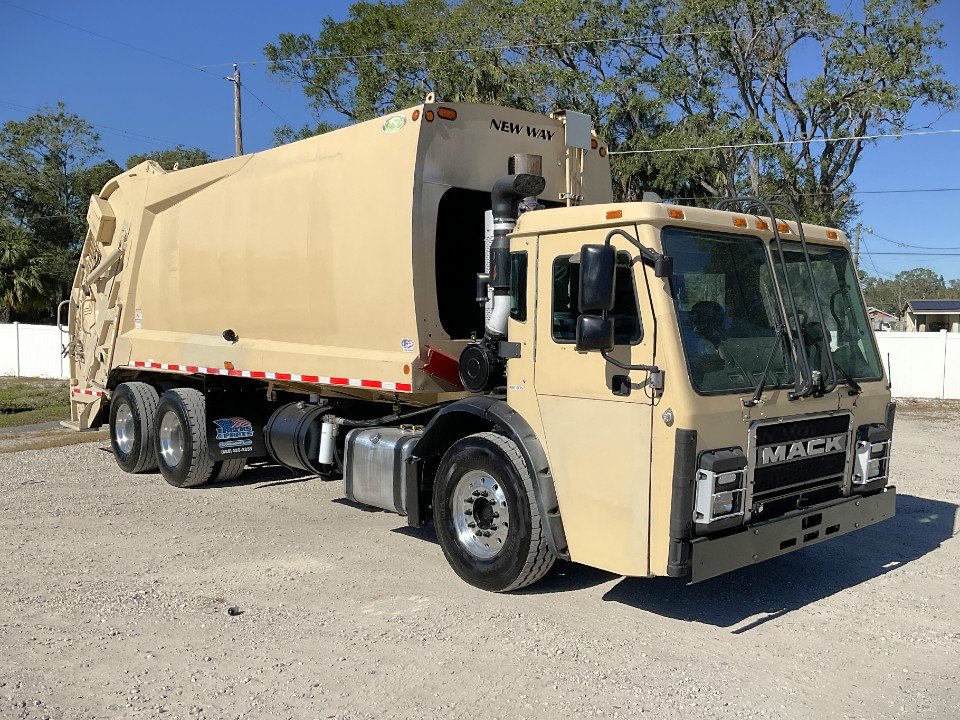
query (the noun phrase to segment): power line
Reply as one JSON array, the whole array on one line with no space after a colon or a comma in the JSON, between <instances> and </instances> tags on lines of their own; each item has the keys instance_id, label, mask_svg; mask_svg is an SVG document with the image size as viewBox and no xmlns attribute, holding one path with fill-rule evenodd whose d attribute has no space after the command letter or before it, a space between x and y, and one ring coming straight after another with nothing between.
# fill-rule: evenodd
<instances>
[{"instance_id":1,"label":"power line","mask_svg":"<svg viewBox=\"0 0 960 720\"><path fill-rule=\"evenodd\" d=\"M950 129L907 131L896 133L884 133L830 137L800 138L783 141L776 141L749 143L651 149L610 151L608 155L644 154L667 153L727 149L745 149L761 147L786 146L819 142L825 143L852 140L865 140L947 134L955 134L960 133L960 128Z\"/></svg>"},{"instance_id":2,"label":"power line","mask_svg":"<svg viewBox=\"0 0 960 720\"><path fill-rule=\"evenodd\" d=\"M182 146L183 144L136 132L97 123L84 119L84 121L111 134L118 134L133 139L150 141L174 147ZM24 113L33 113L37 112L37 108L31 108L4 100L0 99L0 105L6 106L8 109Z\"/></svg>"},{"instance_id":3,"label":"power line","mask_svg":"<svg viewBox=\"0 0 960 720\"><path fill-rule=\"evenodd\" d=\"M249 88L246 83L241 82L240 86L264 107L286 124L290 125L292 124L270 106L251 90Z\"/></svg>"},{"instance_id":4,"label":"power line","mask_svg":"<svg viewBox=\"0 0 960 720\"><path fill-rule=\"evenodd\" d=\"M955 188L914 188L859 190L824 192L779 193L767 195L763 197L775 198L786 197L813 197L839 195L871 195L921 193L960 192L960 187ZM718 197L678 197L664 198L670 201L704 201L722 199Z\"/></svg>"},{"instance_id":5,"label":"power line","mask_svg":"<svg viewBox=\"0 0 960 720\"><path fill-rule=\"evenodd\" d=\"M402 50L387 52L377 52L357 54L321 55L304 58L310 61L321 61L375 59L390 57L399 57L424 56L436 54L455 54L482 51L502 51L514 49L531 49L545 47L556 47L624 42L632 42L646 44L659 40L688 37L721 35L741 32L745 28L723 28L711 30L593 38L574 40L469 46L457 48L442 48L426 50ZM797 26L798 31L820 30L825 26L838 24L840 20L830 22L824 22L819 25ZM753 33L778 27L777 22L748 29ZM301 58L279 55L270 62L297 60Z\"/></svg>"},{"instance_id":6,"label":"power line","mask_svg":"<svg viewBox=\"0 0 960 720\"><path fill-rule=\"evenodd\" d=\"M900 247L934 251L945 250L960 250L960 246L947 246L941 247L909 244L893 240L876 233L871 230L867 230L868 233L881 240L891 243Z\"/></svg>"},{"instance_id":7,"label":"power line","mask_svg":"<svg viewBox=\"0 0 960 720\"><path fill-rule=\"evenodd\" d=\"M947 257L960 257L960 252L935 253L929 252L925 253L917 252L898 251L894 252L883 251L872 253L876 255L903 256L930 257L934 258Z\"/></svg>"},{"instance_id":8,"label":"power line","mask_svg":"<svg viewBox=\"0 0 960 720\"><path fill-rule=\"evenodd\" d=\"M188 68L216 77L216 73L212 73L200 66L191 64L124 41L100 33L34 10L12 3L7 0L0 0L0 4L22 11L71 28L98 38L166 61L184 67Z\"/></svg>"}]
</instances>

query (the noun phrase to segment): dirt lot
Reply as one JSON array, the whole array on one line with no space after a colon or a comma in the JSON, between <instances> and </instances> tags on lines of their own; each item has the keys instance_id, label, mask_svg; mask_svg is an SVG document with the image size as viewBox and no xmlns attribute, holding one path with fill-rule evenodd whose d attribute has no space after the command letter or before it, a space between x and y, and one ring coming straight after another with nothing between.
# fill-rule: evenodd
<instances>
[{"instance_id":1,"label":"dirt lot","mask_svg":"<svg viewBox=\"0 0 960 720\"><path fill-rule=\"evenodd\" d=\"M898 418L894 471L901 495L895 520L691 588L672 580L625 579L574 565L559 566L530 592L501 596L475 591L451 574L431 533L409 531L398 516L361 510L340 500L340 487L268 467L248 469L237 483L190 491L169 488L157 475L124 476L100 443L0 454L0 718L482 718L581 717L953 718L960 699L960 544L958 537L960 411L928 404L912 406ZM226 608L236 605L244 612L232 618Z\"/></svg>"}]
</instances>

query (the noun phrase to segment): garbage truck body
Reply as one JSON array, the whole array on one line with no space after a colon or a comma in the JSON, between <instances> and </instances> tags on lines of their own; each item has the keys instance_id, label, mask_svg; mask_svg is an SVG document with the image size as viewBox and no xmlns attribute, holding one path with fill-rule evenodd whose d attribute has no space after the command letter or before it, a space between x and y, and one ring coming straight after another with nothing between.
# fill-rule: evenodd
<instances>
[{"instance_id":1,"label":"garbage truck body","mask_svg":"<svg viewBox=\"0 0 960 720\"><path fill-rule=\"evenodd\" d=\"M491 106L428 101L420 106L274 149L168 173L149 160L114 178L91 201L87 234L69 306L72 424L78 431L108 423L115 460L128 472L155 471L177 488L235 479L248 463L269 461L342 483L346 498L403 515L411 526L434 523L445 557L463 579L486 590L509 591L539 580L559 558L630 576L677 576L699 581L851 532L895 514L889 462L895 409L843 232L802 222L790 206L757 198L725 198L710 208L665 203L652 194L640 202L613 203L608 151L585 115L562 111L548 116Z\"/></svg>"}]
</instances>

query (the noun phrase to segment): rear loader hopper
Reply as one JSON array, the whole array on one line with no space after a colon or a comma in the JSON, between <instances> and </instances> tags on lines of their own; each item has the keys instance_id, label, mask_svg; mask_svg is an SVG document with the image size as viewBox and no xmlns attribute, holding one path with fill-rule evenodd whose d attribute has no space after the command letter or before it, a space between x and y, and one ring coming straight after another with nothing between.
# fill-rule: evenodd
<instances>
[{"instance_id":1,"label":"rear loader hopper","mask_svg":"<svg viewBox=\"0 0 960 720\"><path fill-rule=\"evenodd\" d=\"M89 226L69 304L72 426L81 430L109 423L115 459L128 472L158 471L179 488L237 477L250 459L264 458L326 478L342 478L347 498L404 515L411 526L434 522L446 557L459 576L480 587L503 592L535 582L561 557L628 575L679 575L698 580L838 535L893 515L894 492L887 474L894 411L842 232L801 223L791 208L752 198L732 199L716 210L659 203L613 203L607 150L583 114L559 111L548 116L492 106L436 102L430 96L423 105L267 151L168 173L149 160L114 178L90 201Z\"/></svg>"}]
</instances>

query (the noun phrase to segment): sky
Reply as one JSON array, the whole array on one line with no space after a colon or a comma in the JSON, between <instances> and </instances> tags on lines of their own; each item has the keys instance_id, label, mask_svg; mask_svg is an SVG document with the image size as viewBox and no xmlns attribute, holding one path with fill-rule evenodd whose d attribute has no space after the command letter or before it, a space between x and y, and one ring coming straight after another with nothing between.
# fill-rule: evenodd
<instances>
[{"instance_id":1,"label":"sky","mask_svg":"<svg viewBox=\"0 0 960 720\"><path fill-rule=\"evenodd\" d=\"M69 110L96 124L106 156L123 164L129 155L179 145L203 148L218 158L233 155L233 85L224 78L239 61L244 85L257 97L246 95L243 104L245 152L273 147L273 129L286 123L296 127L315 121L298 86L283 83L268 72L261 49L284 32L316 34L324 17L346 18L349 0L310 1L210 0L147 2L134 0L86 2L62 0L0 0L0 124L10 119L22 120L40 105L64 101ZM869 272L883 276L914 267L931 267L948 279L960 277L960 236L956 208L960 201L960 188L960 132L880 141L866 149L853 178L859 190L941 190L936 192L861 194L861 222L873 232L864 234L861 264ZM960 1L944 0L932 15L943 23L946 48L935 53L949 80L960 85ZM910 119L917 128L933 122L933 129L960 129L960 111L943 115L918 109ZM902 247L888 241L933 248L929 257L888 253L929 251ZM169 58L165 59L94 36L79 27Z\"/></svg>"}]
</instances>

